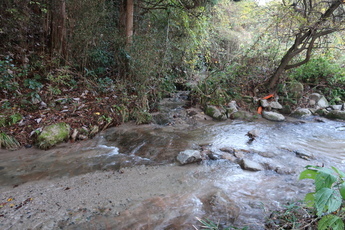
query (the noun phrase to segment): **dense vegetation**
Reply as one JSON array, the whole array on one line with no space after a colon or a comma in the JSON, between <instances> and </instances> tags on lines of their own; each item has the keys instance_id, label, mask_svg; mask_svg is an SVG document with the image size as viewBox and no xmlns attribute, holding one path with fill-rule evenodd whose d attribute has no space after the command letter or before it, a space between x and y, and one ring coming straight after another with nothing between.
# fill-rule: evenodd
<instances>
[{"instance_id":1,"label":"dense vegetation","mask_svg":"<svg viewBox=\"0 0 345 230\"><path fill-rule=\"evenodd\" d=\"M344 34L345 9L343 0L273 1L263 4L250 0L235 1L223 0L58 0L3 0L0 4L0 147L14 149L22 145L31 146L35 141L35 136L47 125L61 121L68 123L74 129L79 129L88 137L104 129L132 119L139 124L150 122L151 118L150 112L158 110L158 100L177 90L191 90L194 103L222 105L234 99L247 109L244 98L257 97L273 92L279 94L284 102L297 106L301 102L286 91L286 86L294 82L302 83L306 92L318 92L324 94L331 103L345 103ZM315 202L318 217L325 210ZM316 168L312 173L328 173ZM334 218L334 224L340 225L339 219ZM343 181L340 192L343 198ZM343 173L335 171L343 177ZM335 208L326 211L333 212Z\"/></svg>"},{"instance_id":2,"label":"dense vegetation","mask_svg":"<svg viewBox=\"0 0 345 230\"><path fill-rule=\"evenodd\" d=\"M138 124L150 122L150 112L157 110L158 101L172 92L182 89L192 91L193 103L221 105L234 99L241 103L245 96L260 96L270 91L287 96L288 101L297 105L298 99L292 98L284 91L289 82L302 82L307 91L321 92L333 103L339 103L345 100L345 82L343 46L344 4L339 0L299 2L273 1L263 5L251 0L236 1L216 0L136 0L95 0L50 1L44 0L6 0L1 2L0 15L0 80L1 110L0 125L4 131L2 135L14 135L21 144L31 145L35 135L43 126L59 121L66 121L74 127L89 130L96 125L103 129L128 120L135 120ZM17 146L14 138L11 147Z\"/></svg>"}]
</instances>

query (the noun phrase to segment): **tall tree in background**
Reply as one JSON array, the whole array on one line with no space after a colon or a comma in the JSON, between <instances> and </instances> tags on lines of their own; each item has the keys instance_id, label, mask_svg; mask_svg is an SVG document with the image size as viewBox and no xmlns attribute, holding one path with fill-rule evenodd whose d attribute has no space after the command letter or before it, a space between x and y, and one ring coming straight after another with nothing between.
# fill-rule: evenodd
<instances>
[{"instance_id":1,"label":"tall tree in background","mask_svg":"<svg viewBox=\"0 0 345 230\"><path fill-rule=\"evenodd\" d=\"M284 7L283 12L291 12L288 18L285 14L286 19L297 23L297 27L288 29L293 32L289 36L295 40L282 58L279 65L272 76L270 78L268 84L269 90L275 91L281 76L284 71L290 69L295 68L308 62L310 59L313 49L320 47L323 44L321 39L332 33L343 30L345 29L345 17L344 0L330 0L326 1L314 0L304 0ZM301 54L304 58L297 59Z\"/></svg>"},{"instance_id":2,"label":"tall tree in background","mask_svg":"<svg viewBox=\"0 0 345 230\"><path fill-rule=\"evenodd\" d=\"M67 37L66 30L66 20L67 16L66 11L66 4L65 0L51 0L51 21L50 19L51 24L50 29L51 29L50 36L50 47L51 57L57 56L58 57L64 62L67 58L67 51L66 42L67 44L66 35Z\"/></svg>"},{"instance_id":3,"label":"tall tree in background","mask_svg":"<svg viewBox=\"0 0 345 230\"><path fill-rule=\"evenodd\" d=\"M131 44L132 42L133 33L133 29L134 23L133 25L134 19L134 0L127 0L126 7L126 41L127 45Z\"/></svg>"}]
</instances>

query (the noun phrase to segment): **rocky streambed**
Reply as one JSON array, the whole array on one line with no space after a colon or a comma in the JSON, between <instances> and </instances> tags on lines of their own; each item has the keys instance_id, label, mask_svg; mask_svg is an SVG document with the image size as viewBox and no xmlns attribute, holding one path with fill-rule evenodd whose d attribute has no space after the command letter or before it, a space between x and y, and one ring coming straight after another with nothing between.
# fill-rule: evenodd
<instances>
[{"instance_id":1,"label":"rocky streambed","mask_svg":"<svg viewBox=\"0 0 345 230\"><path fill-rule=\"evenodd\" d=\"M106 130L91 140L73 144L65 143L46 151L31 148L8 152L1 149L0 156L0 229L193 229L201 226L196 218L210 219L222 226L247 226L251 229L265 229L264 222L272 210L280 208L287 203L303 199L304 195L312 189L311 181L298 181L298 175L306 165L335 166L344 171L345 149L345 126L343 122L324 119L320 120L310 116L305 120L288 118L283 122L276 122L260 119L251 122L235 120L215 122L195 108L186 110L179 106L170 109L167 115L171 118L156 124L138 126L131 124L127 124ZM193 151L199 153L201 158L195 162L183 165L177 161L178 154L185 151Z\"/></svg>"}]
</instances>

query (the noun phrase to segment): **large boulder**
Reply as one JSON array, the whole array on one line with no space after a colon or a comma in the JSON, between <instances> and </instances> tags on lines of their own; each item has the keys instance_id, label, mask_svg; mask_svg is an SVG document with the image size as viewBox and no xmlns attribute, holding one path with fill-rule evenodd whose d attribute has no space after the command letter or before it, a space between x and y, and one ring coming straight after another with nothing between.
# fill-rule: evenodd
<instances>
[{"instance_id":1,"label":"large boulder","mask_svg":"<svg viewBox=\"0 0 345 230\"><path fill-rule=\"evenodd\" d=\"M302 97L303 96L304 88L303 84L299 82L291 82L287 85L286 89L288 93L289 97L298 99Z\"/></svg>"},{"instance_id":2,"label":"large boulder","mask_svg":"<svg viewBox=\"0 0 345 230\"><path fill-rule=\"evenodd\" d=\"M330 111L330 112L326 114L326 117L330 119L338 119L345 120L345 111L339 110L334 110Z\"/></svg>"},{"instance_id":3,"label":"large boulder","mask_svg":"<svg viewBox=\"0 0 345 230\"><path fill-rule=\"evenodd\" d=\"M312 113L309 109L305 108L299 108L297 109L290 115L297 118L301 118L311 116L312 114Z\"/></svg>"},{"instance_id":4,"label":"large boulder","mask_svg":"<svg viewBox=\"0 0 345 230\"><path fill-rule=\"evenodd\" d=\"M58 124L53 124L49 126L46 126L43 130L39 135L37 139L37 144L39 148L44 149L48 149L61 142L66 141L69 139L70 130L70 126L68 124L64 123L56 123Z\"/></svg>"},{"instance_id":5,"label":"large boulder","mask_svg":"<svg viewBox=\"0 0 345 230\"><path fill-rule=\"evenodd\" d=\"M326 98L322 95L318 93L313 93L309 95L309 105L314 107L315 108L319 109L320 108L325 108L329 106L329 104Z\"/></svg>"},{"instance_id":6,"label":"large boulder","mask_svg":"<svg viewBox=\"0 0 345 230\"><path fill-rule=\"evenodd\" d=\"M226 111L228 115L229 116L234 113L238 111L238 107L236 101L232 101L229 103L228 104L226 108Z\"/></svg>"},{"instance_id":7,"label":"large boulder","mask_svg":"<svg viewBox=\"0 0 345 230\"><path fill-rule=\"evenodd\" d=\"M260 105L264 108L277 109L281 109L283 108L281 104L279 102L275 101L270 101L269 103L269 101L265 99L261 99L260 101Z\"/></svg>"},{"instance_id":8,"label":"large boulder","mask_svg":"<svg viewBox=\"0 0 345 230\"><path fill-rule=\"evenodd\" d=\"M181 152L180 152L177 157L177 160L183 165L191 163L200 162L202 159L201 152L198 150L185 150Z\"/></svg>"},{"instance_id":9,"label":"large boulder","mask_svg":"<svg viewBox=\"0 0 345 230\"><path fill-rule=\"evenodd\" d=\"M226 111L222 109L212 105L208 105L205 110L205 114L211 117L216 120L223 121L221 120L225 120L227 119L226 112Z\"/></svg>"},{"instance_id":10,"label":"large boulder","mask_svg":"<svg viewBox=\"0 0 345 230\"><path fill-rule=\"evenodd\" d=\"M285 117L281 114L276 112L268 111L262 111L262 114L263 118L268 119L266 120L277 121L284 121L285 119Z\"/></svg>"}]
</instances>

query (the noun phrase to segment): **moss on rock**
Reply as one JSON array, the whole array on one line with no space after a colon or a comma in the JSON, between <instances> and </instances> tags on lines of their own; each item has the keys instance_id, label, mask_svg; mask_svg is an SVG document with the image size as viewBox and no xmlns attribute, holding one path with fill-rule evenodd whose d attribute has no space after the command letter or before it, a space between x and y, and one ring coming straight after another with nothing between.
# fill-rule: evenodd
<instances>
[{"instance_id":1,"label":"moss on rock","mask_svg":"<svg viewBox=\"0 0 345 230\"><path fill-rule=\"evenodd\" d=\"M37 144L39 148L44 149L48 149L61 142L68 140L70 131L70 127L68 124L64 123L58 123L45 127L44 129L39 135L37 139Z\"/></svg>"},{"instance_id":2,"label":"moss on rock","mask_svg":"<svg viewBox=\"0 0 345 230\"><path fill-rule=\"evenodd\" d=\"M338 119L345 120L345 111L335 110L334 110L330 111L330 112L326 114L326 118L333 119Z\"/></svg>"}]
</instances>

